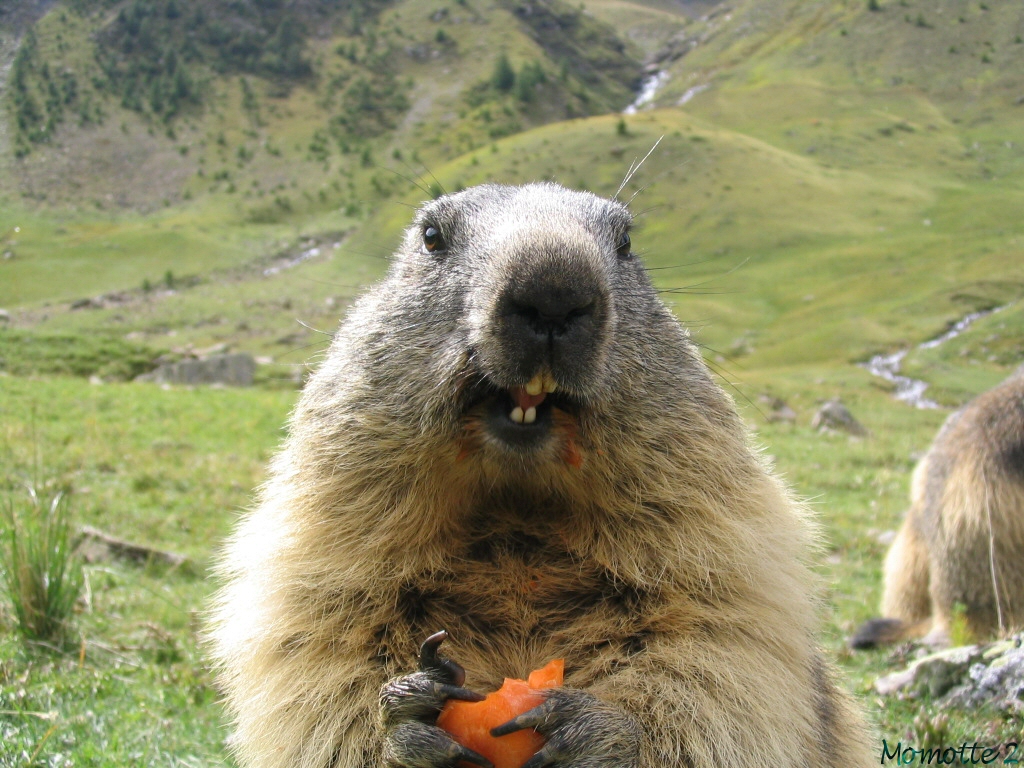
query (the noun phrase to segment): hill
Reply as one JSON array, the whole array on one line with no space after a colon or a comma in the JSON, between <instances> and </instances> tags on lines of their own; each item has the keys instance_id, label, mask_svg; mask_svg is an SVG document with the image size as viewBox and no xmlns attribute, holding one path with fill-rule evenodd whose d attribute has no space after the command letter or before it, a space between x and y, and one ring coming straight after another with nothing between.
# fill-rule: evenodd
<instances>
[{"instance_id":1,"label":"hill","mask_svg":"<svg viewBox=\"0 0 1024 768\"><path fill-rule=\"evenodd\" d=\"M2 85L6 128L0 135L3 176L0 191L16 202L21 199L80 209L152 211L161 207L214 197L238 218L262 222L284 219L296 212L358 207L364 195L385 196L395 188L393 176L374 172L382 161L437 163L496 138L543 122L618 109L627 104L641 70L615 32L560 0L461 0L450 7L432 0L366 0L341 6L331 2L271 3L183 0L78 0L55 5L34 24L23 26ZM21 8L28 3L10 3L6 16ZM5 49L15 46L8 32Z\"/></svg>"},{"instance_id":2,"label":"hill","mask_svg":"<svg viewBox=\"0 0 1024 768\"><path fill-rule=\"evenodd\" d=\"M847 363L927 338L969 312L1004 304L1020 293L1021 122L1014 92L1024 77L1024 45L1015 42L1024 14L1011 2L977 5L951 0L916 9L911 4L774 0L729 4L593 0L585 13L555 4L432 5L426 0L354 6L346 17L313 2L258 19L250 49L232 42L226 51L201 41L242 28L248 5L195 6L164 0L157 3L85 3L54 7L24 33L18 56L31 61L54 49L100 79L89 95L122 117L116 143L109 124L60 125L52 139L33 143L8 180L24 197L36 182L56 191L0 208L0 231L6 254L0 306L22 306L19 322L43 331L97 330L179 350L227 343L277 358L317 337L304 324L328 330L359 285L381 273L410 203L479 181L549 178L611 194L631 162L665 137L635 181L651 188L639 196L647 255L666 290L679 291L679 315L695 322L709 348L754 368L842 358ZM159 26L160 38L198 85L178 111L160 113L148 102L115 108L100 60L118 51L116 71L146 73L145 25ZM115 148L131 172L98 174L139 211L110 216L114 192L87 207L70 165L107 162ZM640 56L663 73L652 103L635 116L558 119L588 108L604 113L630 98L626 89ZM365 98L395 98L363 135L340 122L355 94L351 85L381 75L396 88L357 89ZM931 54L948 43L963 53L965 68L950 71ZM144 201L177 186L180 200L146 214ZM25 64L30 90L43 88L42 65ZM168 33L190 24L202 33L187 56L189 38ZM106 142L108 154L70 150L76 142ZM104 296L71 311L73 301ZM546 68L562 61L558 79Z\"/></svg>"}]
</instances>

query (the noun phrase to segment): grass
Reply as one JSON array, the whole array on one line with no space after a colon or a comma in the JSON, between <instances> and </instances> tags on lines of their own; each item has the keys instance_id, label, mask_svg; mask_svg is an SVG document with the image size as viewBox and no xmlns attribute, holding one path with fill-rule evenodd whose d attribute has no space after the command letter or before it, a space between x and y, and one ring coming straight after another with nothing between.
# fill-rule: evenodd
<instances>
[{"instance_id":1,"label":"grass","mask_svg":"<svg viewBox=\"0 0 1024 768\"><path fill-rule=\"evenodd\" d=\"M29 486L21 499L7 499L3 545L0 549L0 573L7 597L13 609L16 628L27 641L61 645L70 631L71 616L82 589L81 565L74 550L75 544L70 524L67 497L63 491L57 491L48 499L40 497L34 487Z\"/></svg>"},{"instance_id":2,"label":"grass","mask_svg":"<svg viewBox=\"0 0 1024 768\"><path fill-rule=\"evenodd\" d=\"M262 476L263 468L277 442L295 393L281 390L163 390L152 385L122 384L93 385L82 379L63 377L30 379L0 376L0 483L6 495L19 492L22 481L43 467L59 484L70 488L75 501L73 525L90 524L126 540L187 555L191 565L176 569L109 561L84 565L85 590L75 615L76 636L69 653L56 653L44 647L23 645L14 633L0 632L0 766L31 765L119 766L128 765L211 765L225 762L224 733L214 691L196 642L210 585L205 576L210 558ZM0 624L13 629L14 617L3 600Z\"/></svg>"},{"instance_id":3,"label":"grass","mask_svg":"<svg viewBox=\"0 0 1024 768\"><path fill-rule=\"evenodd\" d=\"M223 721L197 639L205 600L212 586L204 577L210 558L261 477L295 395L283 390L167 390L140 384L92 385L81 379L0 377L0 448L10 490L39 463L74 490L75 523L94 524L120 537L188 555L193 565L183 570L106 561L85 565L86 595L75 616L79 640L68 654L23 646L12 633L0 640L0 726L5 736L0 765L20 765L38 749L39 764L110 765L212 765L225 763ZM808 499L822 526L824 547L820 569L826 609L824 643L852 689L860 695L881 739L912 741L926 728L914 724L928 702L876 698L869 693L872 681L901 662L887 651L850 654L843 643L854 627L874 614L880 593L881 533L896 528L906 504L910 472L947 412L919 411L896 402L856 366L803 365L737 373L728 384L767 453L797 494ZM1009 740L1022 723L990 713L950 713L949 739ZM814 433L810 418L822 398L839 396L870 432L864 439ZM797 413L796 423L767 423L758 405L762 393L784 398ZM969 330L976 342L991 334L988 327ZM1001 375L1006 370L988 361L989 375Z\"/></svg>"},{"instance_id":4,"label":"grass","mask_svg":"<svg viewBox=\"0 0 1024 768\"><path fill-rule=\"evenodd\" d=\"M41 333L18 329L1 329L0 334L0 371L14 375L52 374L123 380L131 379L154 368L156 354L154 350L109 334Z\"/></svg>"},{"instance_id":5,"label":"grass","mask_svg":"<svg viewBox=\"0 0 1024 768\"><path fill-rule=\"evenodd\" d=\"M82 639L70 653L58 654L45 648L26 647L11 636L0 636L0 730L4 735L0 748L0 765L61 765L92 766L151 765L213 765L223 762L222 734L215 694L196 647L195 630L204 584L194 577L114 564L87 566L87 601L77 620Z\"/></svg>"},{"instance_id":6,"label":"grass","mask_svg":"<svg viewBox=\"0 0 1024 768\"><path fill-rule=\"evenodd\" d=\"M0 206L0 250L10 254L3 264L5 278L0 284L0 306L10 307L50 302L64 302L114 291L139 291L145 282L158 286L164 284L168 269L181 281L245 263L273 247L281 236L294 237L292 228L237 225L230 209L215 204L197 212L187 209L145 217L129 214L117 216L35 210L21 205Z\"/></svg>"}]
</instances>

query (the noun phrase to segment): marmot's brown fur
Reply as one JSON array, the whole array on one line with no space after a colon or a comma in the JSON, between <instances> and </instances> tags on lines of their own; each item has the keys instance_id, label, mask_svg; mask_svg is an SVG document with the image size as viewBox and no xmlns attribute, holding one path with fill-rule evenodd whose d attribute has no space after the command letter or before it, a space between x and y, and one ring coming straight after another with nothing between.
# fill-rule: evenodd
<instances>
[{"instance_id":1,"label":"marmot's brown fur","mask_svg":"<svg viewBox=\"0 0 1024 768\"><path fill-rule=\"evenodd\" d=\"M911 506L886 558L882 618L866 623L850 642L858 648L922 637L932 645L948 644L953 617L961 610L967 631L978 639L1024 626L1024 407L1024 368L999 385L951 415L914 471L911 486Z\"/></svg>"},{"instance_id":2,"label":"marmot's brown fur","mask_svg":"<svg viewBox=\"0 0 1024 768\"><path fill-rule=\"evenodd\" d=\"M419 643L438 629L449 631L444 651L467 669L466 686L485 692L556 657L565 659L566 685L525 721L547 736L546 748L529 764L571 768L865 766L874 762L862 723L819 652L808 521L751 446L732 402L712 380L694 343L658 297L630 244L631 214L619 203L544 183L522 187L480 186L427 203L417 215L385 281L356 304L292 415L289 437L256 508L241 524L228 549L212 628L214 655L235 727L233 743L243 766L280 767L450 766L465 756L432 724L445 697L468 697L458 665L435 656L436 640L417 658Z\"/></svg>"}]
</instances>

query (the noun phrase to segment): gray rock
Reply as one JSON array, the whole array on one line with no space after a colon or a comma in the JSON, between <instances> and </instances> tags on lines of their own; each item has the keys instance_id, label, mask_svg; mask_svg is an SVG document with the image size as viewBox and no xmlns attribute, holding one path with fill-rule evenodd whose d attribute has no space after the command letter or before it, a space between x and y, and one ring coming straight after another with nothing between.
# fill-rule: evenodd
<instances>
[{"instance_id":1,"label":"gray rock","mask_svg":"<svg viewBox=\"0 0 1024 768\"><path fill-rule=\"evenodd\" d=\"M769 422L778 422L795 423L797 416L796 412L782 399L768 395L763 395L758 399L767 406L770 410L766 417Z\"/></svg>"},{"instance_id":2,"label":"gray rock","mask_svg":"<svg viewBox=\"0 0 1024 768\"><path fill-rule=\"evenodd\" d=\"M256 366L254 358L246 353L231 353L211 356L203 359L188 359L162 365L150 373L140 376L137 380L189 386L207 385L249 386L253 383Z\"/></svg>"},{"instance_id":3,"label":"gray rock","mask_svg":"<svg viewBox=\"0 0 1024 768\"><path fill-rule=\"evenodd\" d=\"M925 693L934 698L943 695L959 683L970 668L982 655L978 646L973 645L947 649L928 655L915 661L904 670L879 678L875 683L875 690L883 695L888 695L901 691L913 694Z\"/></svg>"},{"instance_id":4,"label":"gray rock","mask_svg":"<svg viewBox=\"0 0 1024 768\"><path fill-rule=\"evenodd\" d=\"M855 419L851 413L840 400L834 399L826 402L813 417L811 425L816 430L826 432L845 432L852 435L863 436L867 434L867 430Z\"/></svg>"},{"instance_id":5,"label":"gray rock","mask_svg":"<svg viewBox=\"0 0 1024 768\"><path fill-rule=\"evenodd\" d=\"M992 655L986 653L982 661L971 666L968 672L969 680L956 688L946 697L946 704L970 710L987 703L997 709L1020 713L1024 711L1024 650L1019 636L1015 642L1006 642Z\"/></svg>"},{"instance_id":6,"label":"gray rock","mask_svg":"<svg viewBox=\"0 0 1024 768\"><path fill-rule=\"evenodd\" d=\"M973 645L949 649L926 656L914 662L906 669L878 679L875 684L876 691L883 695L902 694L910 696L927 695L945 708L973 709L985 705L1004 711L1020 713L1024 711L1024 635L1016 635L1008 639L982 646Z\"/></svg>"}]
</instances>

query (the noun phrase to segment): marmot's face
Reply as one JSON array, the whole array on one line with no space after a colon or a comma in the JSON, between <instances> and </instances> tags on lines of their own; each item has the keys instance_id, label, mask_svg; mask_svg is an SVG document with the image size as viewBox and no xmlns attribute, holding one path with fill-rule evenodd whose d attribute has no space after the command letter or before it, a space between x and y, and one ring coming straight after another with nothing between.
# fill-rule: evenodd
<instances>
[{"instance_id":1,"label":"marmot's face","mask_svg":"<svg viewBox=\"0 0 1024 768\"><path fill-rule=\"evenodd\" d=\"M617 389L618 369L630 362L622 360L619 320L624 311L641 318L649 302L657 302L643 269L632 254L629 234L632 217L622 204L551 185L536 185L526 188L487 186L475 188L428 203L420 212L406 242L403 258L413 260L420 279L429 281L436 306L450 306L453 316L447 332L455 345L464 347L460 362L457 408L467 455L482 451L501 461L509 458L545 460L558 456L573 464L574 438L589 411L605 408L612 399L623 395Z\"/></svg>"}]
</instances>

